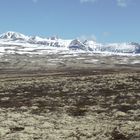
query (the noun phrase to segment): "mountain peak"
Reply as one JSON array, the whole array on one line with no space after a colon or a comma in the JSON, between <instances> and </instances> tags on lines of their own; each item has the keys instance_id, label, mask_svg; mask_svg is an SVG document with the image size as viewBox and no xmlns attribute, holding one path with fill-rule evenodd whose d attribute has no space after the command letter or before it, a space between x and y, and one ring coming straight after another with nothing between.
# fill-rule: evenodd
<instances>
[{"instance_id":1,"label":"mountain peak","mask_svg":"<svg viewBox=\"0 0 140 140\"><path fill-rule=\"evenodd\" d=\"M81 42L77 39L73 39L75 40L72 40L69 46L70 49L75 50L86 50L86 46Z\"/></svg>"},{"instance_id":2,"label":"mountain peak","mask_svg":"<svg viewBox=\"0 0 140 140\"><path fill-rule=\"evenodd\" d=\"M9 31L8 32L1 34L0 37L2 39L8 39L15 40L19 39L22 40L26 40L28 37L29 39L29 37L17 32Z\"/></svg>"}]
</instances>

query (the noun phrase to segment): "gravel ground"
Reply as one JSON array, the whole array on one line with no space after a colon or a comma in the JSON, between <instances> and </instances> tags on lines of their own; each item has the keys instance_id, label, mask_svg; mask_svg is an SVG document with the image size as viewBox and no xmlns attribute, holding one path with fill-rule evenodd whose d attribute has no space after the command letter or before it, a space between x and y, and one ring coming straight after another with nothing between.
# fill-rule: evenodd
<instances>
[{"instance_id":1,"label":"gravel ground","mask_svg":"<svg viewBox=\"0 0 140 140\"><path fill-rule=\"evenodd\" d=\"M86 58L86 63L79 56L79 59L69 58L62 61L54 67L47 64L49 60L45 63L45 57L35 62L36 66L32 64L33 60L37 60L36 58L32 58L23 65L25 62L22 56L10 56L11 60L2 58L0 66L0 140L140 140L140 70L138 64L132 65L115 65L115 61L109 65L109 61L108 57L98 59L100 62L104 60L104 64L95 64L96 60L92 66L88 61L92 58L91 57ZM115 56L116 61L121 58ZM97 59L98 55L91 59ZM17 60L19 60L19 64L16 65ZM39 69L40 64L43 66ZM105 67L103 66L108 63Z\"/></svg>"}]
</instances>

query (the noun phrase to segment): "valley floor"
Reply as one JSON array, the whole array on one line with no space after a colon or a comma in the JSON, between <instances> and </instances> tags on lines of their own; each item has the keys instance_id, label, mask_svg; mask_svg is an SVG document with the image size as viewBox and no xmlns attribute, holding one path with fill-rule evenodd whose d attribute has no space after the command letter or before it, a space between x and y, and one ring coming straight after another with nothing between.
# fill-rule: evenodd
<instances>
[{"instance_id":1,"label":"valley floor","mask_svg":"<svg viewBox=\"0 0 140 140\"><path fill-rule=\"evenodd\" d=\"M31 63L24 65L25 60L17 57L14 59L6 59L1 59L0 72L0 139L3 140L140 140L140 70L138 65L132 66L127 65L111 66L107 67L103 64L99 66L85 63L81 64L82 61L69 60L71 65L67 66L60 64L59 67L50 67L46 69L46 65L44 65L45 68L39 70L34 68L40 68L35 65L31 67ZM104 60L108 61L110 59L106 58ZM17 61L21 62L16 65ZM44 61L41 63L37 63L41 65Z\"/></svg>"},{"instance_id":2,"label":"valley floor","mask_svg":"<svg viewBox=\"0 0 140 140\"><path fill-rule=\"evenodd\" d=\"M7 75L1 74L0 78L0 139L7 140L31 140L35 139L44 140L48 139L51 140L66 140L83 140L87 139L92 140L139 140L140 136L140 85L140 73L137 71L128 71L124 70L118 71L99 69L101 70L93 69L77 69L79 70L63 71L59 72L55 71L50 73L38 74L11 74Z\"/></svg>"}]
</instances>

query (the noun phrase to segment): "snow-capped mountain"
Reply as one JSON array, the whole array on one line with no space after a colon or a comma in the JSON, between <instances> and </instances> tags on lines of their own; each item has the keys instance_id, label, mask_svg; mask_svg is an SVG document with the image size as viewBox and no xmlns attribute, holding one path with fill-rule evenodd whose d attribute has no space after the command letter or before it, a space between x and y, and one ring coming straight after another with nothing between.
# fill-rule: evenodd
<instances>
[{"instance_id":1,"label":"snow-capped mountain","mask_svg":"<svg viewBox=\"0 0 140 140\"><path fill-rule=\"evenodd\" d=\"M88 52L93 53L108 53L117 54L121 53L125 54L140 54L140 44L134 42L128 43L116 43L106 44L98 43L94 41L90 40L81 41L77 39L70 40L62 39L55 37L44 38L37 36L27 36L20 33L9 31L11 32L7 32L0 35L0 53L9 52L15 53L13 52L19 53L19 49L21 53L23 52L27 52L30 50L31 53L35 51L38 52L37 50L39 50L47 52L48 50L48 49L54 52L57 52L58 50L62 52L63 51L74 51L78 52L78 50L81 54L81 51L88 53ZM19 47L15 49L14 46L19 46ZM22 48L24 48L24 50L20 49ZM13 46L13 51L12 49ZM6 51L9 50L11 51ZM10 45L10 49L9 47Z\"/></svg>"},{"instance_id":2,"label":"snow-capped mountain","mask_svg":"<svg viewBox=\"0 0 140 140\"><path fill-rule=\"evenodd\" d=\"M9 31L0 35L0 39L4 39L8 40L6 39L11 40L26 40L26 41L30 38L27 36L23 35L23 34L11 31Z\"/></svg>"},{"instance_id":3,"label":"snow-capped mountain","mask_svg":"<svg viewBox=\"0 0 140 140\"><path fill-rule=\"evenodd\" d=\"M111 52L118 53L140 53L140 44L136 43L114 43L110 44L106 44L105 47L102 47L101 51Z\"/></svg>"},{"instance_id":4,"label":"snow-capped mountain","mask_svg":"<svg viewBox=\"0 0 140 140\"><path fill-rule=\"evenodd\" d=\"M86 40L82 43L86 46L87 50L92 51L100 51L102 46L104 46L100 43L98 43L94 41L90 40Z\"/></svg>"},{"instance_id":5,"label":"snow-capped mountain","mask_svg":"<svg viewBox=\"0 0 140 140\"><path fill-rule=\"evenodd\" d=\"M70 48L68 49L75 50L83 50L87 51L87 47L81 42L77 39L73 40L72 40L68 47Z\"/></svg>"},{"instance_id":6,"label":"snow-capped mountain","mask_svg":"<svg viewBox=\"0 0 140 140\"><path fill-rule=\"evenodd\" d=\"M70 44L71 40L65 40L54 37L47 38L43 38L36 36L32 37L30 37L27 42L31 44L36 44L48 46L55 47L66 47Z\"/></svg>"},{"instance_id":7,"label":"snow-capped mountain","mask_svg":"<svg viewBox=\"0 0 140 140\"><path fill-rule=\"evenodd\" d=\"M74 40L72 40L69 46L69 49L74 50L79 50L90 51L95 52L96 51L100 51L102 46L102 44L100 43L98 43L94 41L90 40L86 40L82 42L80 40L76 39Z\"/></svg>"}]
</instances>

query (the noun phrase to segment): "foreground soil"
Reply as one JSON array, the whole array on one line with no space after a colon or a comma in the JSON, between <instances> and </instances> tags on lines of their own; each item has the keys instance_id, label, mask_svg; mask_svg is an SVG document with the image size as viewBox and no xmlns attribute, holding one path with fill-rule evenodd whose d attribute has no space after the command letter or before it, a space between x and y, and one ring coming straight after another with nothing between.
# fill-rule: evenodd
<instances>
[{"instance_id":1,"label":"foreground soil","mask_svg":"<svg viewBox=\"0 0 140 140\"><path fill-rule=\"evenodd\" d=\"M53 70L41 72L34 71L32 72L20 72L12 70L7 72L6 70L1 71L0 76L0 139L3 140L71 140L140 140L140 70L126 69L105 69L85 68L83 69L75 69Z\"/></svg>"}]
</instances>

